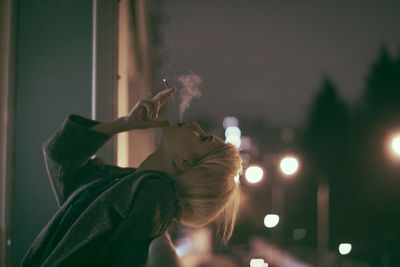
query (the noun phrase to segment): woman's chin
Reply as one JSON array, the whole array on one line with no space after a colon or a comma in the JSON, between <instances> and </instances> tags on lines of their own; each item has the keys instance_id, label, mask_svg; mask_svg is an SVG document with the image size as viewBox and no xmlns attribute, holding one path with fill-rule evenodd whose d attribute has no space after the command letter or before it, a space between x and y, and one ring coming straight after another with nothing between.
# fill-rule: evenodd
<instances>
[{"instance_id":1,"label":"woman's chin","mask_svg":"<svg viewBox=\"0 0 400 267\"><path fill-rule=\"evenodd\" d=\"M167 126L165 126L160 128L161 130L162 135L167 135L179 128L179 126L175 124L171 124Z\"/></svg>"}]
</instances>

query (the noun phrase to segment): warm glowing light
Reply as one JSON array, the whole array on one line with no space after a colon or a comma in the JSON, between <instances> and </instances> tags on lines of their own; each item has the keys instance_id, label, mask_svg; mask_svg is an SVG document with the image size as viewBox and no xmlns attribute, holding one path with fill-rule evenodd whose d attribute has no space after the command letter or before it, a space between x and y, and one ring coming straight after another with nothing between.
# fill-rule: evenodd
<instances>
[{"instance_id":1,"label":"warm glowing light","mask_svg":"<svg viewBox=\"0 0 400 267\"><path fill-rule=\"evenodd\" d=\"M392 139L391 146L393 151L396 155L400 156L400 135L397 136Z\"/></svg>"},{"instance_id":2,"label":"warm glowing light","mask_svg":"<svg viewBox=\"0 0 400 267\"><path fill-rule=\"evenodd\" d=\"M385 144L388 154L391 158L390 159L397 163L399 163L400 157L400 130L396 130L391 132L390 135L385 138Z\"/></svg>"},{"instance_id":3,"label":"warm glowing light","mask_svg":"<svg viewBox=\"0 0 400 267\"><path fill-rule=\"evenodd\" d=\"M239 123L238 124L238 119L235 117L225 117L223 121L223 126L225 129L229 127L238 127Z\"/></svg>"},{"instance_id":4,"label":"warm glowing light","mask_svg":"<svg viewBox=\"0 0 400 267\"><path fill-rule=\"evenodd\" d=\"M232 136L236 136L240 137L241 135L241 130L237 127L231 126L227 128L226 128L225 132L225 136L227 137Z\"/></svg>"},{"instance_id":5,"label":"warm glowing light","mask_svg":"<svg viewBox=\"0 0 400 267\"><path fill-rule=\"evenodd\" d=\"M252 146L251 138L248 136L241 136L241 149L247 151L245 150L250 150Z\"/></svg>"},{"instance_id":6,"label":"warm glowing light","mask_svg":"<svg viewBox=\"0 0 400 267\"><path fill-rule=\"evenodd\" d=\"M236 183L240 183L240 178L239 180L240 176L238 175L237 174L234 178L234 180Z\"/></svg>"},{"instance_id":7,"label":"warm glowing light","mask_svg":"<svg viewBox=\"0 0 400 267\"><path fill-rule=\"evenodd\" d=\"M241 146L241 130L236 126L230 126L226 128L225 133L226 138L225 142L233 144L236 148L240 148Z\"/></svg>"},{"instance_id":8,"label":"warm glowing light","mask_svg":"<svg viewBox=\"0 0 400 267\"><path fill-rule=\"evenodd\" d=\"M240 136L228 136L227 138L226 136L225 143L229 143L233 144L236 148L240 148L241 144L241 140Z\"/></svg>"},{"instance_id":9,"label":"warm glowing light","mask_svg":"<svg viewBox=\"0 0 400 267\"><path fill-rule=\"evenodd\" d=\"M250 263L250 267L268 267L268 264L263 261L265 260L261 259L251 259Z\"/></svg>"},{"instance_id":10,"label":"warm glowing light","mask_svg":"<svg viewBox=\"0 0 400 267\"><path fill-rule=\"evenodd\" d=\"M341 243L339 246L339 253L342 255L346 255L350 253L352 249L352 245L349 243Z\"/></svg>"},{"instance_id":11,"label":"warm glowing light","mask_svg":"<svg viewBox=\"0 0 400 267\"><path fill-rule=\"evenodd\" d=\"M175 251L178 257L181 257L193 251L194 247L190 239L188 238L180 238L182 239L178 239L176 244L175 247Z\"/></svg>"},{"instance_id":12,"label":"warm glowing light","mask_svg":"<svg viewBox=\"0 0 400 267\"><path fill-rule=\"evenodd\" d=\"M255 165L251 166L250 166L246 169L245 174L246 180L250 183L257 183L261 181L264 175L264 172L262 168L258 166L253 166Z\"/></svg>"},{"instance_id":13,"label":"warm glowing light","mask_svg":"<svg viewBox=\"0 0 400 267\"><path fill-rule=\"evenodd\" d=\"M284 174L289 176L295 174L297 171L299 167L299 163L297 159L298 158L286 156L282 159L280 163L280 168L281 170Z\"/></svg>"},{"instance_id":14,"label":"warm glowing light","mask_svg":"<svg viewBox=\"0 0 400 267\"><path fill-rule=\"evenodd\" d=\"M267 214L264 219L264 223L265 227L270 228L272 228L278 225L279 221L279 216L275 214Z\"/></svg>"}]
</instances>

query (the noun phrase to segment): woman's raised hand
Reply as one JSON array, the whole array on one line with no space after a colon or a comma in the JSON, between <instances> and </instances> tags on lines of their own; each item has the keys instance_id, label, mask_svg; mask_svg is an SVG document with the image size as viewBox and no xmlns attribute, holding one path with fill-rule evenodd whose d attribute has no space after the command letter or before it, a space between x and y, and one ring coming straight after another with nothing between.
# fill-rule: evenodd
<instances>
[{"instance_id":1,"label":"woman's raised hand","mask_svg":"<svg viewBox=\"0 0 400 267\"><path fill-rule=\"evenodd\" d=\"M124 118L127 124L127 127L129 130L134 129L142 129L160 127L169 125L172 123L169 121L157 121L158 117L159 111L163 105L167 102L168 99L174 95L177 89L175 88L170 88L157 93L154 97L150 99L144 100L139 101L128 114Z\"/></svg>"}]
</instances>

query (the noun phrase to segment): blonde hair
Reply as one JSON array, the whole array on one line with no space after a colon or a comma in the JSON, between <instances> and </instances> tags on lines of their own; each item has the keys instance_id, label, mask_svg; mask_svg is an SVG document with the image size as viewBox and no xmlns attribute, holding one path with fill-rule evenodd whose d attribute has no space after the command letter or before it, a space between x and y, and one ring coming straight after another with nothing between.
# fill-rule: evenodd
<instances>
[{"instance_id":1,"label":"blonde hair","mask_svg":"<svg viewBox=\"0 0 400 267\"><path fill-rule=\"evenodd\" d=\"M229 240L232 234L237 215L239 203L240 193L238 185L233 178L241 172L241 160L239 152L234 146L228 143L208 154L197 162L191 167L180 174L176 179L176 188L178 197L181 202L181 210L178 215L178 219L181 223L190 227L201 227L213 221L217 222L217 231L218 235L223 242Z\"/></svg>"}]
</instances>

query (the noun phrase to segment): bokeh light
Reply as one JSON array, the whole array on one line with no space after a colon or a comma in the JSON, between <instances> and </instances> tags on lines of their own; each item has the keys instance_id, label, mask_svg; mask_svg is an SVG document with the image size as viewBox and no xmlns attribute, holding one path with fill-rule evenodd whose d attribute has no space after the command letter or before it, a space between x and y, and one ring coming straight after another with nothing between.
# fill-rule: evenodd
<instances>
[{"instance_id":1,"label":"bokeh light","mask_svg":"<svg viewBox=\"0 0 400 267\"><path fill-rule=\"evenodd\" d=\"M280 163L280 168L283 173L288 176L290 176L296 173L299 167L299 162L297 158L292 156L287 156L283 158Z\"/></svg>"},{"instance_id":2,"label":"bokeh light","mask_svg":"<svg viewBox=\"0 0 400 267\"><path fill-rule=\"evenodd\" d=\"M225 117L223 121L223 126L226 130L229 127L238 127L239 123L238 124L238 119L235 117L229 116L231 117Z\"/></svg>"},{"instance_id":3,"label":"bokeh light","mask_svg":"<svg viewBox=\"0 0 400 267\"><path fill-rule=\"evenodd\" d=\"M225 138L226 136L225 142L233 144L236 148L240 148L241 144L241 130L236 126L230 126L226 128L225 133Z\"/></svg>"},{"instance_id":4,"label":"bokeh light","mask_svg":"<svg viewBox=\"0 0 400 267\"><path fill-rule=\"evenodd\" d=\"M398 135L392 138L391 146L394 153L395 154L398 156L400 156L400 135Z\"/></svg>"},{"instance_id":5,"label":"bokeh light","mask_svg":"<svg viewBox=\"0 0 400 267\"><path fill-rule=\"evenodd\" d=\"M246 180L250 183L257 183L261 181L264 175L264 172L262 168L258 166L254 165L253 165L251 166L250 166L246 169L245 174Z\"/></svg>"},{"instance_id":6,"label":"bokeh light","mask_svg":"<svg viewBox=\"0 0 400 267\"><path fill-rule=\"evenodd\" d=\"M242 151L247 151L251 149L252 145L251 138L248 136L241 136L241 147Z\"/></svg>"},{"instance_id":7,"label":"bokeh light","mask_svg":"<svg viewBox=\"0 0 400 267\"><path fill-rule=\"evenodd\" d=\"M293 230L293 239L297 240L301 240L305 238L307 232L306 229L302 228L298 228Z\"/></svg>"},{"instance_id":8,"label":"bokeh light","mask_svg":"<svg viewBox=\"0 0 400 267\"><path fill-rule=\"evenodd\" d=\"M261 259L251 259L250 263L250 267L268 267L268 264L263 261L265 260Z\"/></svg>"},{"instance_id":9,"label":"bokeh light","mask_svg":"<svg viewBox=\"0 0 400 267\"><path fill-rule=\"evenodd\" d=\"M225 143L230 143L234 145L235 147L239 149L241 145L241 140L240 136L229 136L225 139Z\"/></svg>"},{"instance_id":10,"label":"bokeh light","mask_svg":"<svg viewBox=\"0 0 400 267\"><path fill-rule=\"evenodd\" d=\"M339 246L339 253L342 255L346 255L350 253L352 249L352 245L349 243L341 243Z\"/></svg>"},{"instance_id":11,"label":"bokeh light","mask_svg":"<svg viewBox=\"0 0 400 267\"><path fill-rule=\"evenodd\" d=\"M225 132L225 136L227 137L232 136L239 136L240 138L241 134L241 130L237 127L229 126L231 127L226 128Z\"/></svg>"},{"instance_id":12,"label":"bokeh light","mask_svg":"<svg viewBox=\"0 0 400 267\"><path fill-rule=\"evenodd\" d=\"M392 163L396 164L400 164L400 130L398 129L394 129L396 130L391 130L385 138L384 140L386 155L388 156L388 160L392 161Z\"/></svg>"},{"instance_id":13,"label":"bokeh light","mask_svg":"<svg viewBox=\"0 0 400 267\"><path fill-rule=\"evenodd\" d=\"M194 248L192 243L190 239L185 237L186 238L182 238L178 239L175 245L175 251L178 257L181 257L193 251Z\"/></svg>"},{"instance_id":14,"label":"bokeh light","mask_svg":"<svg viewBox=\"0 0 400 267\"><path fill-rule=\"evenodd\" d=\"M272 228L278 225L279 221L279 216L275 214L267 214L264 219L264 223L265 227L270 228Z\"/></svg>"}]
</instances>

